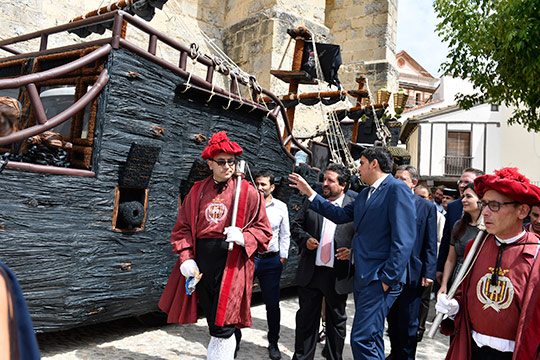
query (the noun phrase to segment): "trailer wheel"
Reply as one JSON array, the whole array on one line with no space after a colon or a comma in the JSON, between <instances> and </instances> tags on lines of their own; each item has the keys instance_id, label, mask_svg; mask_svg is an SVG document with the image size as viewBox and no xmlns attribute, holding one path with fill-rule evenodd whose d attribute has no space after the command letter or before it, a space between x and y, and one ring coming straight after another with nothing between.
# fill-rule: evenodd
<instances>
[{"instance_id":1,"label":"trailer wheel","mask_svg":"<svg viewBox=\"0 0 540 360\"><path fill-rule=\"evenodd\" d=\"M136 228L141 226L144 219L145 213L144 206L140 202L136 201L131 201L119 204L118 209L118 221L121 227L125 228L130 229Z\"/></svg>"}]
</instances>

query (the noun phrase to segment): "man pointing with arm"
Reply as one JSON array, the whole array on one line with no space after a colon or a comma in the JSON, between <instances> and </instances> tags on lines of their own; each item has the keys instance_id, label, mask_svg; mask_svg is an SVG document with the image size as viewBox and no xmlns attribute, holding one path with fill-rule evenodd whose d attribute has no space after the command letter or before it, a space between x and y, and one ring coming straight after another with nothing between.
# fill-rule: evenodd
<instances>
[{"instance_id":1,"label":"man pointing with arm","mask_svg":"<svg viewBox=\"0 0 540 360\"><path fill-rule=\"evenodd\" d=\"M370 185L359 194L355 201L342 208L334 206L319 195L297 174L290 174L291 186L298 189L309 197L311 201L310 208L337 224L354 221L355 231L352 248L352 258L355 266L354 283L355 315L351 335L351 345L355 359L384 359L384 346L383 339L384 321L389 309L399 294L404 279L406 266L416 237L416 214L414 196L406 184L389 176L393 165L392 154L386 149L379 146L365 149L361 156L359 171L362 181Z\"/></svg>"}]
</instances>

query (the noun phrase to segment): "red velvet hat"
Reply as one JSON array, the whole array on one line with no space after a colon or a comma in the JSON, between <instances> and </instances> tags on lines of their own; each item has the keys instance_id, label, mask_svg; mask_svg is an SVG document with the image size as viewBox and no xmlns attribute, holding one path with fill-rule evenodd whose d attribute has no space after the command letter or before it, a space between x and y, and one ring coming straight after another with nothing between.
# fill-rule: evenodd
<instances>
[{"instance_id":1,"label":"red velvet hat","mask_svg":"<svg viewBox=\"0 0 540 360\"><path fill-rule=\"evenodd\" d=\"M205 148L201 156L205 160L212 158L222 152L233 155L238 156L243 153L243 149L234 141L230 141L227 136L225 130L220 132L214 133L210 139L208 144Z\"/></svg>"},{"instance_id":2,"label":"red velvet hat","mask_svg":"<svg viewBox=\"0 0 540 360\"><path fill-rule=\"evenodd\" d=\"M520 203L532 205L540 204L540 188L530 183L530 180L523 175L519 173L517 168L506 167L495 171L495 175L483 175L478 177L474 180L475 192L481 197L489 190L494 190L503 194Z\"/></svg>"}]
</instances>

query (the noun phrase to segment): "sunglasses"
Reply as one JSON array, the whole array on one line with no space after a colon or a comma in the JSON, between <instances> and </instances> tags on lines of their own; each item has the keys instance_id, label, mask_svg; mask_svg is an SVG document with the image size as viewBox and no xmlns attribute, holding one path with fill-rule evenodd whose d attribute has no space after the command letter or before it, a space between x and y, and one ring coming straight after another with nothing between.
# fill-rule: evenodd
<instances>
[{"instance_id":1,"label":"sunglasses","mask_svg":"<svg viewBox=\"0 0 540 360\"><path fill-rule=\"evenodd\" d=\"M216 160L211 158L208 160L215 162L218 166L223 167L226 165L232 166L236 164L238 160L234 159L228 159L226 160L222 159Z\"/></svg>"}]
</instances>

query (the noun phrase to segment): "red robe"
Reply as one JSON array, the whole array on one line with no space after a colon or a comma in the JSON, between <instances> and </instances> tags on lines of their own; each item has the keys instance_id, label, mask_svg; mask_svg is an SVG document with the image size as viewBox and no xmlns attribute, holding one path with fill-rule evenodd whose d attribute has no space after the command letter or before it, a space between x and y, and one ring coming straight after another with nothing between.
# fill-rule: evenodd
<instances>
[{"instance_id":1,"label":"red robe","mask_svg":"<svg viewBox=\"0 0 540 360\"><path fill-rule=\"evenodd\" d=\"M540 344L540 257L536 256L532 264L526 284L522 293L519 306L520 310L519 319L517 319L517 330L515 338L515 346L513 360L523 360L540 359L537 353L537 349ZM460 303L460 310L453 321L448 319L443 321L442 332L448 335L457 333L450 346L446 359L462 360L470 358L472 341L470 315L468 311L470 301L477 301L476 297L472 299L465 295L471 286L476 288L477 282L471 284L471 271L457 290L455 298ZM486 248L496 246L494 237L489 235L476 261L482 258ZM524 254L524 258L530 255L535 255L537 246L533 245L520 246ZM519 242L538 243L538 236L527 232L524 237L518 240ZM468 252L473 242L469 242L465 253ZM483 259L493 263L493 267L496 259Z\"/></svg>"},{"instance_id":2,"label":"red robe","mask_svg":"<svg viewBox=\"0 0 540 360\"><path fill-rule=\"evenodd\" d=\"M242 180L240 198L236 226L243 228L246 223L250 222L243 231L245 248L235 244L233 250L229 252L222 280L215 325L219 326L235 324L239 327L248 327L252 325L250 309L254 268L254 255L256 251L265 252L272 237L272 230L266 214L265 202L260 193L246 180ZM180 264L187 259L195 259L195 242L201 229L197 229L199 210L207 204L200 204L203 190L214 184L213 177L208 178L196 183L186 197L179 211L176 223L172 231L171 240L174 252L179 254L179 258L173 269L158 305L168 316L168 322L185 324L197 322L197 294L196 290L191 296L186 294L185 287L185 278L179 270ZM236 189L236 178L231 178L229 182L228 188ZM227 213L226 226L232 222L232 209Z\"/></svg>"}]
</instances>

